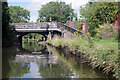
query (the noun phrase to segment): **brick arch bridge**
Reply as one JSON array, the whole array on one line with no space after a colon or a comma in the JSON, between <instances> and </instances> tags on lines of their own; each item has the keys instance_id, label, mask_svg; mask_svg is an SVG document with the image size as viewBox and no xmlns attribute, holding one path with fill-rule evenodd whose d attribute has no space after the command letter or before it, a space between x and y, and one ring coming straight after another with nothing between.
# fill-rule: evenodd
<instances>
[{"instance_id":1,"label":"brick arch bridge","mask_svg":"<svg viewBox=\"0 0 120 80\"><path fill-rule=\"evenodd\" d=\"M9 25L13 26L12 30L16 32L17 35L16 36L17 40L18 38L19 43L22 43L22 38L23 36L28 34L31 33L38 33L44 36L45 38L45 40L49 40L55 35L60 35L60 37L62 33L61 24L60 22L41 22L39 23L12 23Z\"/></svg>"}]
</instances>

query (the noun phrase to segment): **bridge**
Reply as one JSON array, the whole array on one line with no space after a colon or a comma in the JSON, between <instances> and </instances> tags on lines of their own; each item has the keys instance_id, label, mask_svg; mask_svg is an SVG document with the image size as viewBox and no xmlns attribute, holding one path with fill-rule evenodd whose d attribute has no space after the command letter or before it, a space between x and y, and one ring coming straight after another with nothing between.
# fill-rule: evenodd
<instances>
[{"instance_id":1,"label":"bridge","mask_svg":"<svg viewBox=\"0 0 120 80\"><path fill-rule=\"evenodd\" d=\"M45 40L49 40L53 37L55 36L53 35L57 35L64 36L65 31L68 31L74 34L74 32L79 32L77 33L81 35L82 33L72 28L67 26L68 25L65 25L60 22L40 22L38 23L11 23L10 25L14 27L11 29L17 33L17 36L16 36L19 40L20 44L22 41L22 36L23 36L30 33L38 33L44 36L45 38Z\"/></svg>"}]
</instances>

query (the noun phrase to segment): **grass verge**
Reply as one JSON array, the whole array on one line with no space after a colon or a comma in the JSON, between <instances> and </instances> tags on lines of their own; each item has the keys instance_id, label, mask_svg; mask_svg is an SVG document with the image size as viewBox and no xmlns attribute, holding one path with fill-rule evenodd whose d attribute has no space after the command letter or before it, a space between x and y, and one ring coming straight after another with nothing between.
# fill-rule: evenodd
<instances>
[{"instance_id":1,"label":"grass verge","mask_svg":"<svg viewBox=\"0 0 120 80\"><path fill-rule=\"evenodd\" d=\"M90 65L91 63L92 67L98 67L102 68L103 71L108 74L108 73L112 72L114 73L113 76L117 78L120 78L120 69L119 62L118 58L119 60L118 54L119 56L118 51L118 41L112 39L104 40L95 41L93 40L87 40L81 37L76 37L72 39L55 38L51 39L53 40L48 40L47 43L51 43L53 45L57 47L62 47L66 46L70 48L69 49L72 51L77 50L82 53L84 53L86 58L89 60L90 60Z\"/></svg>"}]
</instances>

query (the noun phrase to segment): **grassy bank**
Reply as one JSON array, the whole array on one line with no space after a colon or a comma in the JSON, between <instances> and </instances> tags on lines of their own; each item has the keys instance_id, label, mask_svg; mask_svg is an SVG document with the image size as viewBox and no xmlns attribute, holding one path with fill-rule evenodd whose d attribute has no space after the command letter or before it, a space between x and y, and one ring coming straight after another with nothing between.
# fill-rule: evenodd
<instances>
[{"instance_id":1,"label":"grassy bank","mask_svg":"<svg viewBox=\"0 0 120 80\"><path fill-rule=\"evenodd\" d=\"M63 62L64 66L66 66L72 69L73 73L74 71L76 75L81 75L77 78L106 78L101 80L108 80L109 77L104 75L105 74L101 74L101 73L101 71L97 70L96 72L96 69L92 69L91 71L91 67L86 64L82 64L82 58L81 60L80 58L70 54L67 54L65 50L64 52L65 49L62 49L62 52L60 49L60 51L57 49L47 45L47 48L51 50L54 55L56 56ZM96 74L99 73L100 73L100 74ZM79 62L80 60L81 62ZM111 78L110 80L112 80Z\"/></svg>"},{"instance_id":2,"label":"grassy bank","mask_svg":"<svg viewBox=\"0 0 120 80\"><path fill-rule=\"evenodd\" d=\"M85 56L89 61L91 65L91 66L95 67L99 67L103 69L104 72L108 74L110 72L114 72L114 75L113 76L117 78L119 78L120 76L119 74L120 72L118 58L118 43L117 41L112 39L104 40L97 41L91 40L89 41L80 37L75 37L77 38L69 39L55 38L51 40L47 41L47 42L52 44L57 47L62 47L66 46L69 47L70 51L73 51L78 50L80 52L85 54Z\"/></svg>"}]
</instances>

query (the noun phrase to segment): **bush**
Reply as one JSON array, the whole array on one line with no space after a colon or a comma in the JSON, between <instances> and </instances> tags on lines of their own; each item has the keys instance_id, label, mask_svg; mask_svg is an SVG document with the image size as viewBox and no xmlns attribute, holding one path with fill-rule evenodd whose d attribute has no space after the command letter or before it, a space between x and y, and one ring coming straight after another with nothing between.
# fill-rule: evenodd
<instances>
[{"instance_id":1,"label":"bush","mask_svg":"<svg viewBox=\"0 0 120 80\"><path fill-rule=\"evenodd\" d=\"M102 24L104 25L100 25L98 26L100 27L95 29L96 33L96 38L101 39L113 38L118 40L118 27L113 26L115 25L109 24Z\"/></svg>"}]
</instances>

